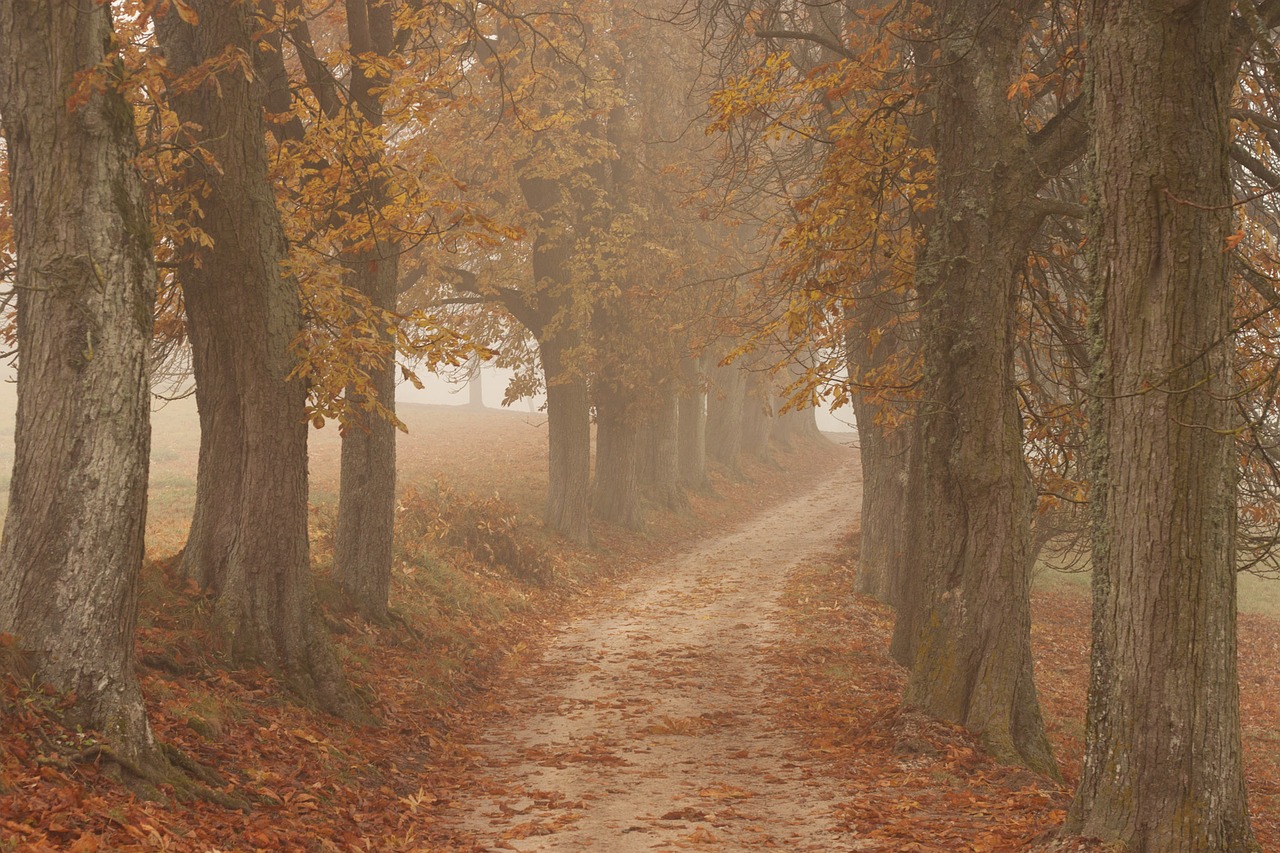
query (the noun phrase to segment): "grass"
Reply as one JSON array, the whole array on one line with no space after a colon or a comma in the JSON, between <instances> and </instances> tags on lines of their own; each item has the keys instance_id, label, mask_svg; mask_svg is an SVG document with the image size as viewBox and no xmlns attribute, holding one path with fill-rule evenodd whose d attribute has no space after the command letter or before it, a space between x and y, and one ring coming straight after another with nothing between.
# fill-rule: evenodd
<instances>
[{"instance_id":1,"label":"grass","mask_svg":"<svg viewBox=\"0 0 1280 853\"><path fill-rule=\"evenodd\" d=\"M541 466L545 461L546 415L509 410L487 410L479 412L459 406L433 406L401 402L397 408L409 431L399 437L398 475L401 486L433 487L437 480L466 484L468 491L487 497L501 491L504 499L530 513L537 513L542 493ZM157 404L153 411L149 504L147 530L148 556L154 560L176 552L184 542L193 505L199 446L199 426L194 397ZM311 504L323 508L337 503L340 439L336 424L310 434ZM16 385L0 382L0 518L7 504L7 486L13 462L13 421L16 411Z\"/></svg>"},{"instance_id":2,"label":"grass","mask_svg":"<svg viewBox=\"0 0 1280 853\"><path fill-rule=\"evenodd\" d=\"M1240 612L1280 618L1280 578L1266 577L1243 572L1238 575L1238 604ZM1086 597L1089 593L1093 572L1086 565L1072 571L1060 571L1052 563L1041 560L1033 571L1033 587L1038 590L1070 592Z\"/></svg>"}]
</instances>

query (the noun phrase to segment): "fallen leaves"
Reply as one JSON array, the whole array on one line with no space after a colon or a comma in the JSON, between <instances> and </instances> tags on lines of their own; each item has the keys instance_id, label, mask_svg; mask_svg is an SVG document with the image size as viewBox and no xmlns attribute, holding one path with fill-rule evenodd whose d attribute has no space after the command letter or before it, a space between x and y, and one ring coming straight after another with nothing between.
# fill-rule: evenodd
<instances>
[{"instance_id":1,"label":"fallen leaves","mask_svg":"<svg viewBox=\"0 0 1280 853\"><path fill-rule=\"evenodd\" d=\"M1101 849L1083 842L1046 847L1044 837L1062 825L1079 770L1088 672L1088 600L1086 591L1063 590L1037 591L1033 596L1033 640L1038 688L1050 735L1067 783L1057 784L1024 770L993 764L966 731L902 709L899 702L906 674L887 655L893 612L870 598L851 595L854 568L835 556L795 573L789 592L787 621L795 640L775 649L774 662L783 679L776 712L809 734L806 743L812 755L842 777L847 798L837 807L857 849L889 853L1001 853L1024 850L1083 851ZM1258 735L1280 729L1280 680L1267 677L1280 669L1280 620L1247 615L1241 617L1241 677L1247 765L1255 830L1263 849L1280 849L1280 745ZM835 599L840 606L812 606Z\"/></svg>"},{"instance_id":2,"label":"fallen leaves","mask_svg":"<svg viewBox=\"0 0 1280 853\"><path fill-rule=\"evenodd\" d=\"M719 480L717 497L694 496L695 513L662 523L663 537L601 528L598 551L578 552L548 537L538 542L558 567L553 576L518 578L487 565L499 540L472 540L485 557L451 565L426 548L412 555L416 571L396 573L393 603L414 629L369 626L338 612L330 614L350 678L373 698L381 727L365 730L313 712L289 699L282 685L262 670L227 671L204 628L208 602L162 562L144 571L139 637L140 675L156 737L225 777L225 792L254 802L249 815L201 802L162 802L141 801L93 763L68 765L63 756L81 751L86 734L63 726L56 719L57 698L0 678L0 847L21 851L227 851L358 850L471 853L474 843L441 823L440 815L468 795L473 754L464 745L481 715L494 712L493 680L510 675L576 607L610 591L610 578L657 560L696 536L758 509L761 491L782 491L796 474L761 467L751 484ZM401 443L402 480L423 485L445 471L458 493L490 495L502 487L503 501L466 501L467 513L501 512L495 526L475 517L480 533L527 535L509 514L536 515L545 485L545 431L530 429L525 416L507 412L476 413L405 405L400 413L412 431ZM148 543L180 544L190 506L190 476L195 470L198 436L193 427L183 443L156 443L164 462L152 471L180 485L156 502ZM532 808L519 796L508 801L528 838L569 826L586 803L531 791ZM337 431L316 435L313 484L321 502L331 501L337 480ZM585 743L545 758L569 765L605 765L619 760L605 743ZM331 548L323 506L316 514L312 554L323 565ZM788 458L802 479L821 476L828 457L818 453Z\"/></svg>"}]
</instances>

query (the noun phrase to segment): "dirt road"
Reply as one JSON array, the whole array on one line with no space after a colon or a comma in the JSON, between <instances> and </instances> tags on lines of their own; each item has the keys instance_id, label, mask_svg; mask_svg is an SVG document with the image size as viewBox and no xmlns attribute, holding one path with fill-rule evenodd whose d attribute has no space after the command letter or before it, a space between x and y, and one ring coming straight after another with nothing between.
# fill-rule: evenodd
<instances>
[{"instance_id":1,"label":"dirt road","mask_svg":"<svg viewBox=\"0 0 1280 853\"><path fill-rule=\"evenodd\" d=\"M647 569L617 587L615 597L594 615L569 625L502 700L508 713L491 723L475 747L481 759L473 797L458 808L453 820L482 850L567 851L788 850L836 853L861 849L856 839L837 833L829 814L840 791L804 753L797 733L787 730L785 710L773 705L765 649L780 640L776 609L787 571L806 557L829 550L855 517L861 491L856 466L847 464L820 487L678 557Z\"/></svg>"}]
</instances>

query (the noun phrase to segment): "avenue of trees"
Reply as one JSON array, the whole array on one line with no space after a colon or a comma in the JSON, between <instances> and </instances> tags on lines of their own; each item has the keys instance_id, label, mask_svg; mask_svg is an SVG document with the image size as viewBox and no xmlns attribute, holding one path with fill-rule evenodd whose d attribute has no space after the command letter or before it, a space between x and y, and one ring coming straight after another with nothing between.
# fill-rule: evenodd
<instances>
[{"instance_id":1,"label":"avenue of trees","mask_svg":"<svg viewBox=\"0 0 1280 853\"><path fill-rule=\"evenodd\" d=\"M425 371L493 361L516 371L508 399L545 391L549 460L546 526L586 545L596 523L643 529L648 508L682 510L714 460L727 468L816 434L815 406L849 406L857 417L864 489L858 589L896 608L892 656L910 671L904 704L972 729L995 759L1058 776L1038 701L1030 645L1031 567L1045 553L1093 568L1092 660L1083 776L1063 831L1148 851L1250 851L1236 672L1236 574L1274 567L1280 508L1278 369L1280 130L1274 0L584 0L344 0L14 0L0 5L0 108L9 192L0 222L19 390L15 466L0 552L0 627L37 655L40 678L75 697L74 712L136 773L156 779L174 772L148 726L132 646L146 506L151 378L188 358L202 426L196 504L181 569L213 601L219 642L232 663L270 667L303 700L353 720L369 713L345 679L315 602L307 527L307 430L335 418L343 427L334 580L365 619L389 619L396 469L395 385Z\"/></svg>"}]
</instances>

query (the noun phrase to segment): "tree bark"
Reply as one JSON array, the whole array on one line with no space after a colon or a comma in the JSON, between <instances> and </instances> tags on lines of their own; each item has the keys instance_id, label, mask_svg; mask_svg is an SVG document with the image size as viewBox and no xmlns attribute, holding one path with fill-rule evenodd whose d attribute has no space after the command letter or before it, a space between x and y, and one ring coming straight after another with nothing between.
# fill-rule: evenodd
<instances>
[{"instance_id":1,"label":"tree bark","mask_svg":"<svg viewBox=\"0 0 1280 853\"><path fill-rule=\"evenodd\" d=\"M211 249L185 244L179 271L187 311L202 428L202 442L191 550L186 558L195 578L214 578L215 618L221 640L233 662L265 665L279 672L295 691L336 714L359 715L318 614L310 575L308 531L306 388L289 377L295 363L290 347L303 326L297 282L280 272L287 248L267 169L262 81L234 68L215 75L192 90L169 92L172 107L182 121L200 129L200 144L214 163L193 157L183 177L193 192L204 192L195 222L214 241ZM249 5L191 0L201 23L191 27L171 12L157 20L157 35L174 78L231 49L252 57L255 26ZM196 557L210 561L206 566L192 563Z\"/></svg>"},{"instance_id":2,"label":"tree bark","mask_svg":"<svg viewBox=\"0 0 1280 853\"><path fill-rule=\"evenodd\" d=\"M1057 775L1036 698L1030 648L1030 526L1035 494L1022 453L1021 417L1014 391L1013 356L1016 332L1016 274L1024 264L1035 221L1027 209L1039 182L1019 115L1006 94L1016 77L1019 44L1032 1L992 4L987 0L939 0L933 4L935 100L935 148L938 159L936 215L917 274L924 370L911 468L907 563L918 567L926 592L919 611L904 615L915 623L912 671L903 701L908 705L971 728L995 758Z\"/></svg>"},{"instance_id":3,"label":"tree bark","mask_svg":"<svg viewBox=\"0 0 1280 853\"><path fill-rule=\"evenodd\" d=\"M1197 853L1256 850L1248 818L1241 755L1236 643L1235 486L1232 343L1233 294L1224 242L1231 230L1228 114L1235 69L1229 37L1233 4L1228 0L1175 4L1155 0L1095 1L1089 7L1094 94L1097 201L1091 241L1095 291L1094 329L1096 358L1092 417L1094 549L1094 640L1084 766L1066 829L1120 844L1136 853Z\"/></svg>"},{"instance_id":4,"label":"tree bark","mask_svg":"<svg viewBox=\"0 0 1280 853\"><path fill-rule=\"evenodd\" d=\"M895 578L904 556L907 506L907 464L910 429L904 425L889 427L876 422L876 406L859 395L853 403L857 424L859 455L863 480L858 567L856 590L890 604L897 605Z\"/></svg>"},{"instance_id":5,"label":"tree bark","mask_svg":"<svg viewBox=\"0 0 1280 853\"><path fill-rule=\"evenodd\" d=\"M890 414L875 391L854 390L852 402L856 423L863 481L858 568L856 590L897 606L898 573L904 557L907 502L908 452L912 427L906 424L892 425L881 422L884 415ZM882 275L872 275L868 280L855 311L850 311L847 317L851 324L846 340L848 370L851 380L864 386L873 383L899 355L901 344L899 336L891 325L899 308L888 301ZM910 633L904 631L903 642Z\"/></svg>"},{"instance_id":6,"label":"tree bark","mask_svg":"<svg viewBox=\"0 0 1280 853\"><path fill-rule=\"evenodd\" d=\"M738 365L732 365L725 367L713 367L711 373L712 385L708 395L707 409L706 438L708 456L720 463L732 472L737 473L741 471L741 462L746 384L746 374Z\"/></svg>"},{"instance_id":7,"label":"tree bark","mask_svg":"<svg viewBox=\"0 0 1280 853\"><path fill-rule=\"evenodd\" d=\"M599 519L634 530L644 529L644 521L638 472L639 430L635 403L619 388L599 388L596 397L597 426L596 443L596 468L592 494L593 514Z\"/></svg>"},{"instance_id":8,"label":"tree bark","mask_svg":"<svg viewBox=\"0 0 1280 853\"><path fill-rule=\"evenodd\" d=\"M680 483L679 432L679 393L675 382L669 379L659 384L657 405L641 425L638 461L638 471L642 489L647 498L660 508L680 512L688 510L688 500Z\"/></svg>"},{"instance_id":9,"label":"tree bark","mask_svg":"<svg viewBox=\"0 0 1280 853\"><path fill-rule=\"evenodd\" d=\"M155 284L152 237L141 182L133 164L138 151L131 108L110 81L73 107L67 98L85 84L80 75L119 73L119 60L109 58L115 40L108 6L58 0L15 0L0 5L0 109L7 149L17 268L18 405L10 499L0 546L0 631L12 634L36 656L39 679L76 696L72 716L83 725L100 731L108 744L134 766L150 765L157 758L134 669L137 582L143 556L150 433L148 362Z\"/></svg>"},{"instance_id":10,"label":"tree bark","mask_svg":"<svg viewBox=\"0 0 1280 853\"><path fill-rule=\"evenodd\" d=\"M338 491L338 523L334 538L334 578L363 617L376 622L387 620L396 524L396 410L396 348L383 323L373 324L380 354L367 368L372 393L382 411L372 411L359 388L347 388L347 401L358 410L342 432L342 463ZM392 4L366 0L347 0L347 34L351 52L351 97L359 121L365 124L361 151L354 157L360 169L360 185L351 201L351 216L367 224L367 234L354 233L344 259L348 269L347 280L376 310L395 313L399 279L399 246L383 226L390 199L381 131L384 120L384 92L390 80L379 66L366 64L370 55L388 60L397 50Z\"/></svg>"},{"instance_id":11,"label":"tree bark","mask_svg":"<svg viewBox=\"0 0 1280 853\"><path fill-rule=\"evenodd\" d=\"M574 229L567 224L580 220L575 202L559 181L539 177L521 177L519 183L527 205L544 223L534 234L531 262L534 281L533 294L506 293L503 304L537 338L547 391L549 458L549 481L545 525L574 542L582 544L590 543L591 455L591 429L590 398L584 366L584 330L590 326L590 311L581 305L582 295L573 287Z\"/></svg>"},{"instance_id":12,"label":"tree bark","mask_svg":"<svg viewBox=\"0 0 1280 853\"><path fill-rule=\"evenodd\" d=\"M586 381L565 365L565 353L558 338L540 341L541 360L546 378L549 454L549 482L545 521L547 526L574 542L585 544L591 541L590 518L590 474L591 424L589 396Z\"/></svg>"},{"instance_id":13,"label":"tree bark","mask_svg":"<svg viewBox=\"0 0 1280 853\"><path fill-rule=\"evenodd\" d=\"M763 372L751 371L746 378L746 386L744 391L742 441L743 452L762 461L772 460L771 441L775 418L771 378Z\"/></svg>"},{"instance_id":14,"label":"tree bark","mask_svg":"<svg viewBox=\"0 0 1280 853\"><path fill-rule=\"evenodd\" d=\"M357 610L370 621L383 622L388 614L394 543L397 425L387 416L395 411L396 370L394 344L383 323L373 323L379 357L367 367L372 391L383 412L371 411L360 388L348 387L346 397L354 410L342 434L339 505L335 537L334 577ZM382 0L345 0L351 59L350 95L363 131L358 156L359 186L350 203L350 216L368 224L369 234L354 235L343 260L348 268L347 281L377 310L394 313L397 303L400 249L395 240L378 230L390 201L383 159L384 90L389 82L384 72L369 67L363 57L389 58L396 52L392 5Z\"/></svg>"},{"instance_id":15,"label":"tree bark","mask_svg":"<svg viewBox=\"0 0 1280 853\"><path fill-rule=\"evenodd\" d=\"M334 577L355 609L369 621L384 622L388 614L394 544L394 526L396 495L396 455L397 427L384 412L367 410L360 390L349 386L346 397L353 408L342 434L339 501L335 538ZM357 288L378 308L391 310L395 307L398 276L397 249L380 244L380 250L357 255L352 266ZM384 360L368 368L374 396L382 407L394 414L396 384L394 355L388 352Z\"/></svg>"},{"instance_id":16,"label":"tree bark","mask_svg":"<svg viewBox=\"0 0 1280 853\"><path fill-rule=\"evenodd\" d=\"M678 458L680 483L691 489L705 490L711 486L707 470L707 404L706 378L702 358L687 357L681 360L681 386L678 405Z\"/></svg>"},{"instance_id":17,"label":"tree bark","mask_svg":"<svg viewBox=\"0 0 1280 853\"><path fill-rule=\"evenodd\" d=\"M470 360L468 367L467 387L468 395L468 407L478 410L486 408L483 390L483 362L477 355Z\"/></svg>"}]
</instances>

